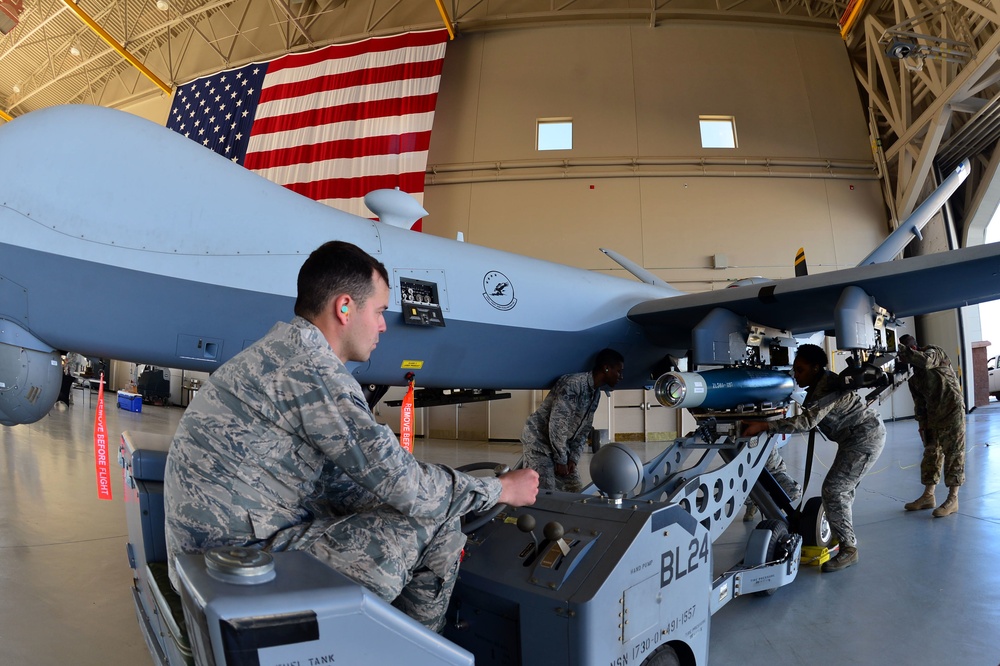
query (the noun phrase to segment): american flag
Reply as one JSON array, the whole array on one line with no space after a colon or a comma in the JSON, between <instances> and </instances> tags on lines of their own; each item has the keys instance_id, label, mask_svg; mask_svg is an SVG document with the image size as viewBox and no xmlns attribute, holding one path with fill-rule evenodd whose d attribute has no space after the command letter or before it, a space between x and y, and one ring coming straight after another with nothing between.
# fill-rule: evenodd
<instances>
[{"instance_id":1,"label":"american flag","mask_svg":"<svg viewBox=\"0 0 1000 666\"><path fill-rule=\"evenodd\" d=\"M198 79L176 89L167 126L260 175L312 199L363 217L372 217L362 199L371 190L397 187L422 201L427 154L445 49L446 29L402 34L330 46L313 52L283 56L271 61L251 64Z\"/></svg>"}]
</instances>

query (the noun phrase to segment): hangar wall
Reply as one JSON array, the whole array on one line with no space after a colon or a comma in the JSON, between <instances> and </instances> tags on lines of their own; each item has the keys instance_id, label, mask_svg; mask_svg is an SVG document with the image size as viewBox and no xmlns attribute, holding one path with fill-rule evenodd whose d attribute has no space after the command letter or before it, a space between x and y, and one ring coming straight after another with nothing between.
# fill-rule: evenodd
<instances>
[{"instance_id":1,"label":"hangar wall","mask_svg":"<svg viewBox=\"0 0 1000 666\"><path fill-rule=\"evenodd\" d=\"M724 286L727 281L751 275L790 277L795 251L804 245L813 272L854 265L886 234L884 207L873 167L864 115L843 42L835 31L714 22L669 24L656 27L616 25L531 28L464 35L448 45L428 162L429 174L425 194L425 231L449 237L463 231L467 241L605 272L622 272L597 249L612 247L681 288L694 291ZM700 141L698 115L733 116L740 142L735 149L703 149ZM551 117L573 118L573 150L539 151L535 148L536 120ZM802 164L803 168L744 168L740 159ZM563 159L593 163L593 167L536 166ZM855 165L845 172L816 166L827 162ZM713 256L725 255L729 268L713 269ZM657 163L639 168L618 165L631 160ZM723 164L703 165L702 160L722 160Z\"/></svg>"},{"instance_id":2,"label":"hangar wall","mask_svg":"<svg viewBox=\"0 0 1000 666\"><path fill-rule=\"evenodd\" d=\"M424 231L451 238L462 231L466 241L598 271L628 276L597 248L616 249L679 288L691 291L722 288L731 280L754 275L791 277L796 249L805 246L812 273L855 265L885 236L887 229L880 184L875 180L865 118L843 42L835 31L712 22L640 26L568 26L518 29L463 35L448 45L428 161ZM514 392L513 400L491 403L489 409L435 408L425 422L429 436L516 438L526 417L540 401L544 392ZM602 401L594 424L620 439L674 438L686 429L674 411L656 407L649 391L617 391L611 401ZM700 146L699 115L733 116L738 134L737 149L705 149ZM573 149L562 151L537 151L535 143L538 118L573 119ZM801 166L748 169L739 160ZM824 163L851 165L847 170L816 168ZM388 410L382 410L389 424L398 421Z\"/></svg>"}]
</instances>

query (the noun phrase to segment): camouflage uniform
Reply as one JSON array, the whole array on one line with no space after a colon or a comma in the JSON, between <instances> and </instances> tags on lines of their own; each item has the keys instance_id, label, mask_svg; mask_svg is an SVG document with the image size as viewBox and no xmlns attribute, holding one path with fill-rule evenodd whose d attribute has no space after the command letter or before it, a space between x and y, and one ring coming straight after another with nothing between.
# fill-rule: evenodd
<instances>
[{"instance_id":1,"label":"camouflage uniform","mask_svg":"<svg viewBox=\"0 0 1000 666\"><path fill-rule=\"evenodd\" d=\"M909 380L909 388L914 401L915 415L922 432L924 450L921 465L921 483L926 486L938 485L943 467L946 487L955 488L964 485L965 439L965 408L961 385L944 350L936 346L926 346L918 350L900 349L899 357L913 367L914 373Z\"/></svg>"},{"instance_id":2,"label":"camouflage uniform","mask_svg":"<svg viewBox=\"0 0 1000 666\"><path fill-rule=\"evenodd\" d=\"M521 436L525 465L539 473L539 489L554 489L577 493L583 488L578 469L566 477L556 477L555 464L578 463L592 428L593 419L599 402L599 393L595 387L592 372L565 375L559 378L540 406L527 420Z\"/></svg>"},{"instance_id":3,"label":"camouflage uniform","mask_svg":"<svg viewBox=\"0 0 1000 666\"><path fill-rule=\"evenodd\" d=\"M774 478L782 488L791 501L795 501L801 498L802 490L798 482L787 473L787 465L778 451L777 445L771 452L765 466L768 471Z\"/></svg>"},{"instance_id":4,"label":"camouflage uniform","mask_svg":"<svg viewBox=\"0 0 1000 666\"><path fill-rule=\"evenodd\" d=\"M881 419L875 411L865 405L855 392L847 391L834 400L831 395L837 392L840 382L835 374L828 371L808 390L803 405L803 414L770 423L770 430L779 433L804 432L816 427L829 439L839 444L837 453L824 481L822 489L823 504L832 529L843 546L856 546L857 542L852 523L852 508L856 489L864 475L871 469L884 447L886 431ZM824 396L832 397L821 401Z\"/></svg>"},{"instance_id":5,"label":"camouflage uniform","mask_svg":"<svg viewBox=\"0 0 1000 666\"><path fill-rule=\"evenodd\" d=\"M787 465L780 453L776 445L772 450L765 464L766 469L778 483L792 503L798 500L802 497L802 489L799 483L787 473ZM748 496L745 502L748 512L744 520L752 520L757 508L752 498Z\"/></svg>"},{"instance_id":6,"label":"camouflage uniform","mask_svg":"<svg viewBox=\"0 0 1000 666\"><path fill-rule=\"evenodd\" d=\"M390 428L375 423L358 384L332 350L319 329L298 316L290 323L278 323L264 338L215 371L181 419L168 459L164 491L171 581L178 586L172 560L177 553L201 552L218 545L242 545L270 551L305 550L364 586L435 631L440 629L457 572L458 558L466 540L459 527L459 518L468 511L487 509L496 503L502 490L499 480L478 478L418 461L401 448Z\"/></svg>"}]
</instances>

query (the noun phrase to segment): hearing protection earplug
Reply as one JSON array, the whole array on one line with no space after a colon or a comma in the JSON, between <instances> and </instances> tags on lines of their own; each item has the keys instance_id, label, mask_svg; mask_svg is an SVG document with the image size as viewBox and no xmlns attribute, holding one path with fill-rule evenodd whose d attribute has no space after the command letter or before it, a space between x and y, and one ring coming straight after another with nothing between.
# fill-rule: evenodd
<instances>
[{"instance_id":1,"label":"hearing protection earplug","mask_svg":"<svg viewBox=\"0 0 1000 666\"><path fill-rule=\"evenodd\" d=\"M346 304L341 306L341 312L346 314L347 313L349 312L349 309L347 305Z\"/></svg>"}]
</instances>

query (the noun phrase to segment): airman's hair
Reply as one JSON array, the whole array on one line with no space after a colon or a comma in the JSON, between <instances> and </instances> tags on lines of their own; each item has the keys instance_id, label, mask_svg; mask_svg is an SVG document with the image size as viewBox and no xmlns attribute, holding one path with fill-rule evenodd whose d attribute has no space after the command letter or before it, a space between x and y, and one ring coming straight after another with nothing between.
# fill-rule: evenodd
<instances>
[{"instance_id":1,"label":"airman's hair","mask_svg":"<svg viewBox=\"0 0 1000 666\"><path fill-rule=\"evenodd\" d=\"M911 334L905 334L899 338L899 343L909 348L912 345L916 345L917 343L916 339Z\"/></svg>"},{"instance_id":2,"label":"airman's hair","mask_svg":"<svg viewBox=\"0 0 1000 666\"><path fill-rule=\"evenodd\" d=\"M806 363L824 368L828 366L828 357L825 351L819 346L812 344L803 344L798 347L796 357Z\"/></svg>"},{"instance_id":3,"label":"airman's hair","mask_svg":"<svg viewBox=\"0 0 1000 666\"><path fill-rule=\"evenodd\" d=\"M608 366L620 364L624 364L624 358L622 354L615 350L610 348L606 348L598 352L594 366L594 369L602 368Z\"/></svg>"},{"instance_id":4,"label":"airman's hair","mask_svg":"<svg viewBox=\"0 0 1000 666\"><path fill-rule=\"evenodd\" d=\"M324 244L311 253L298 273L296 302L294 308L295 314L309 319L314 318L322 312L332 298L346 293L361 306L374 291L373 272L377 272L388 286L388 276L385 266L356 245L342 241L331 241Z\"/></svg>"}]
</instances>

